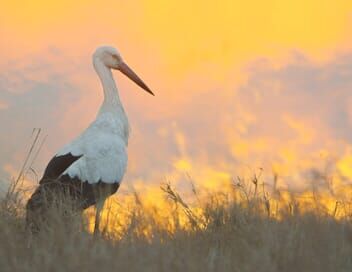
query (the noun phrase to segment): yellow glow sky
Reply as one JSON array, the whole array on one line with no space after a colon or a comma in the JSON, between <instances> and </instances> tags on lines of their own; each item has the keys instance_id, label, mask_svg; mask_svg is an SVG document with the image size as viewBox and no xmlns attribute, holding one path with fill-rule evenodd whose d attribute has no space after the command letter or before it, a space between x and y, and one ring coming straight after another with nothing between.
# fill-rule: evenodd
<instances>
[{"instance_id":1,"label":"yellow glow sky","mask_svg":"<svg viewBox=\"0 0 352 272\"><path fill-rule=\"evenodd\" d=\"M4 178L15 174L21 165L32 127L41 127L49 137L35 165L39 173L56 150L83 130L94 117L102 98L99 82L91 66L91 55L97 45L108 44L116 46L126 60L157 94L155 98L147 96L121 75L114 73L133 129L129 149L130 160L126 180L135 184L152 181L157 184L165 179L183 180L185 171L208 187L215 187L232 177L263 167L268 177L275 171L290 185L306 185L306 180L301 176L311 169L323 169L329 161L343 177L352 178L352 102L350 92L352 85L352 49L351 30L352 2L339 0L291 0L207 1L161 1L154 0L136 1L54 0L50 1L2 0L0 14L0 121L2 126L0 172Z\"/></svg>"}]
</instances>

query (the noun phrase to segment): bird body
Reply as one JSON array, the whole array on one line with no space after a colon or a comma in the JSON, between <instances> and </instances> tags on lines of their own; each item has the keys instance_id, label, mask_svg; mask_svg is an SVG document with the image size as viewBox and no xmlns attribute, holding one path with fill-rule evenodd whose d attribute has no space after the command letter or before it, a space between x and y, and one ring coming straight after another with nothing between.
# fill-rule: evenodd
<instances>
[{"instance_id":1,"label":"bird body","mask_svg":"<svg viewBox=\"0 0 352 272\"><path fill-rule=\"evenodd\" d=\"M39 229L38 220L45 216L46 205L51 204L44 198L47 192L54 194L67 190L70 196L78 200L78 208L83 210L92 205L97 205L95 232L99 227L99 218L102 207L106 198L117 191L125 173L127 165L127 149L129 133L129 123L121 102L115 82L112 75L111 69L118 69L149 93L153 94L140 78L125 64L116 49L104 46L97 49L93 56L93 65L101 81L104 93L104 100L94 121L78 137L58 151L48 164L39 185L27 203L27 223L34 225L34 229Z\"/></svg>"},{"instance_id":2,"label":"bird body","mask_svg":"<svg viewBox=\"0 0 352 272\"><path fill-rule=\"evenodd\" d=\"M68 174L71 178L78 177L82 182L86 182L90 184L94 184L100 181L110 184L115 183L120 183L126 170L127 162L127 149L129 131L127 118L122 110L112 112L100 112L94 122L77 138L72 142L61 149L56 156L62 156L68 154L75 156L82 156L80 159L72 163L62 174Z\"/></svg>"}]
</instances>

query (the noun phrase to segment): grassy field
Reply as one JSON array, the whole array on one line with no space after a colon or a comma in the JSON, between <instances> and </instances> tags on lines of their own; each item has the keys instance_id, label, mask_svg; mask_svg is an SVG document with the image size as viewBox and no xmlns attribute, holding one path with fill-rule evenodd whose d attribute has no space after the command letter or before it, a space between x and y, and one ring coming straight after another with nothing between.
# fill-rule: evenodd
<instances>
[{"instance_id":1,"label":"grassy field","mask_svg":"<svg viewBox=\"0 0 352 272\"><path fill-rule=\"evenodd\" d=\"M138 193L131 193L126 201L121 197L111 201L104 214L104 226L99 237L92 237L90 219L93 209L82 216L68 211L64 204L58 208L53 209L52 216L41 232L35 236L25 231L24 214L25 195L19 186L12 186L0 202L0 271L95 271L278 271L352 271L352 228L348 206L339 202L329 210L325 205L324 195L316 193L310 205L302 203L292 194L288 196L278 192L273 193L259 192L257 185L254 181L249 187L238 183L220 193L208 193L202 194L194 189L194 203L189 204L168 184L162 184L160 191L166 201L163 205L146 203Z\"/></svg>"}]
</instances>

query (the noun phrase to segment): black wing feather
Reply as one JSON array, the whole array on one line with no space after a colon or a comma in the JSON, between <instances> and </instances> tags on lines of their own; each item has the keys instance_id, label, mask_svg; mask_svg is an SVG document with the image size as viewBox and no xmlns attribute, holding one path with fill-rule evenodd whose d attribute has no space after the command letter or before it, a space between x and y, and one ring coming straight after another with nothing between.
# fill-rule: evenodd
<instances>
[{"instance_id":1,"label":"black wing feather","mask_svg":"<svg viewBox=\"0 0 352 272\"><path fill-rule=\"evenodd\" d=\"M76 161L82 157L83 155L78 156L74 156L70 153L67 154L53 157L48 164L46 168L43 176L40 182L40 184L46 183L56 179L70 166Z\"/></svg>"}]
</instances>

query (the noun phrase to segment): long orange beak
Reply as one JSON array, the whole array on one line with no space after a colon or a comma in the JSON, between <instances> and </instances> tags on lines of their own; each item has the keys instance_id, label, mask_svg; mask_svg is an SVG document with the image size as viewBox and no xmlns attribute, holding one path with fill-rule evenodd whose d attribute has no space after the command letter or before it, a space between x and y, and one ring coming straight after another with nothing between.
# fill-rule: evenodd
<instances>
[{"instance_id":1,"label":"long orange beak","mask_svg":"<svg viewBox=\"0 0 352 272\"><path fill-rule=\"evenodd\" d=\"M154 94L149 88L139 77L126 63L123 62L119 64L119 68L118 69L125 75L139 86L149 93L154 96Z\"/></svg>"}]
</instances>

